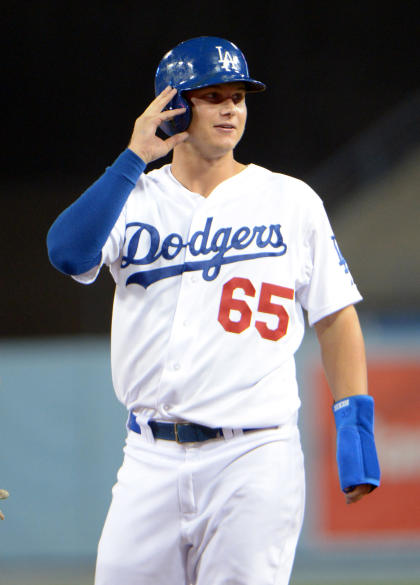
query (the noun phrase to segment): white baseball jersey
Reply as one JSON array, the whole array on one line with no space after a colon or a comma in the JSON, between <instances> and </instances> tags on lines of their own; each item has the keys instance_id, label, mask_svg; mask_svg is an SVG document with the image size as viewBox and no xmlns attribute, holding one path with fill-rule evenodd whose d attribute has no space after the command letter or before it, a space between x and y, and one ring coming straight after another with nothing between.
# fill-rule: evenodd
<instances>
[{"instance_id":1,"label":"white baseball jersey","mask_svg":"<svg viewBox=\"0 0 420 585\"><path fill-rule=\"evenodd\" d=\"M212 427L251 428L281 425L298 409L300 404L295 373L294 354L301 343L304 331L303 307L307 311L310 324L361 299L337 244L321 200L304 182L251 164L238 174L219 184L207 198L188 190L173 177L170 165L141 175L103 249L102 262L109 266L116 285L113 313L111 355L114 387L120 401L143 417L164 420L190 421ZM98 267L75 279L90 284L100 271Z\"/></svg>"}]
</instances>

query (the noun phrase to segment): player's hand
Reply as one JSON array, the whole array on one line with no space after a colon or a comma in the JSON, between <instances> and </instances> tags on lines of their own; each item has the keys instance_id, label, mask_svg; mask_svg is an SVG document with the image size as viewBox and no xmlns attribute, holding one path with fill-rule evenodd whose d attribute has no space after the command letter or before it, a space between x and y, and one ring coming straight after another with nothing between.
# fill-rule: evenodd
<instances>
[{"instance_id":1,"label":"player's hand","mask_svg":"<svg viewBox=\"0 0 420 585\"><path fill-rule=\"evenodd\" d=\"M182 108L162 111L169 102L173 99L176 94L177 90L168 86L155 98L141 116L136 120L131 138L128 147L140 157L147 164L166 155L178 144L184 141L188 136L187 132L179 133L165 140L160 138L156 135L157 128L162 122L170 119L178 115L185 113L186 109Z\"/></svg>"},{"instance_id":2,"label":"player's hand","mask_svg":"<svg viewBox=\"0 0 420 585\"><path fill-rule=\"evenodd\" d=\"M6 490L0 489L0 499L6 499L9 495L9 494ZM0 509L0 519L3 520L4 520L4 515Z\"/></svg>"},{"instance_id":3,"label":"player's hand","mask_svg":"<svg viewBox=\"0 0 420 585\"><path fill-rule=\"evenodd\" d=\"M366 495L372 491L373 487L371 484L362 484L356 486L350 491L345 493L346 504L350 504L355 503L359 501Z\"/></svg>"}]
</instances>

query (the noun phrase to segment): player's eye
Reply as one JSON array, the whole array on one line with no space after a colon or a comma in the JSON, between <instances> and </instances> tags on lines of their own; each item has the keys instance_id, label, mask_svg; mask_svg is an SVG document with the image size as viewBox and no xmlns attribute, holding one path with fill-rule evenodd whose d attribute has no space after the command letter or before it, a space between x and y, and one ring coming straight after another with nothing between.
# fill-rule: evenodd
<instances>
[{"instance_id":1,"label":"player's eye","mask_svg":"<svg viewBox=\"0 0 420 585\"><path fill-rule=\"evenodd\" d=\"M245 93L237 93L233 95L232 98L235 104L243 101L245 97Z\"/></svg>"},{"instance_id":2,"label":"player's eye","mask_svg":"<svg viewBox=\"0 0 420 585\"><path fill-rule=\"evenodd\" d=\"M241 102L245 99L245 91L240 91L235 93L230 96L218 91L209 91L200 95L199 98L210 103L217 104L222 102L227 99L232 99L233 103L237 104Z\"/></svg>"},{"instance_id":3,"label":"player's eye","mask_svg":"<svg viewBox=\"0 0 420 585\"><path fill-rule=\"evenodd\" d=\"M217 103L221 101L221 99L220 95L215 92L210 92L208 93L207 93L202 96L201 97L206 100L212 102Z\"/></svg>"}]
</instances>

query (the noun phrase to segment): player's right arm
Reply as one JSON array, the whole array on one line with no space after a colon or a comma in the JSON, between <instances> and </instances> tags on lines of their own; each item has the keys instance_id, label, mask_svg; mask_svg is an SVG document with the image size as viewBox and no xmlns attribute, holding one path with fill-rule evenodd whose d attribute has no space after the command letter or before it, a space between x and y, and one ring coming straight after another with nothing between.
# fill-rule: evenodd
<instances>
[{"instance_id":1,"label":"player's right arm","mask_svg":"<svg viewBox=\"0 0 420 585\"><path fill-rule=\"evenodd\" d=\"M162 111L174 96L177 90L168 87L161 94L157 96L135 123L129 146L94 184L90 186L73 204L61 213L50 228L47 238L47 244L50 261L57 269L66 274L74 275L83 274L101 263L102 249L126 202L139 177L149 163L167 154L178 144L187 138L188 134L184 132L163 140L156 135L157 127L165 120L185 112L184 108L174 110Z\"/></svg>"}]
</instances>

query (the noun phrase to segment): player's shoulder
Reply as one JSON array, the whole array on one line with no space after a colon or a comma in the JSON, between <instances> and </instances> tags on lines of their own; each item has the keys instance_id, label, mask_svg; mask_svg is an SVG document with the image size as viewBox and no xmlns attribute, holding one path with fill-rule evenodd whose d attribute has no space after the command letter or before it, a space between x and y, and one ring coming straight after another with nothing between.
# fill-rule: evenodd
<instances>
[{"instance_id":1,"label":"player's shoulder","mask_svg":"<svg viewBox=\"0 0 420 585\"><path fill-rule=\"evenodd\" d=\"M297 203L308 204L312 203L316 205L322 204L321 198L308 183L301 179L282 172L273 171L259 165L253 164L249 166L251 171L262 187L268 189L275 194L293 199Z\"/></svg>"},{"instance_id":2,"label":"player's shoulder","mask_svg":"<svg viewBox=\"0 0 420 585\"><path fill-rule=\"evenodd\" d=\"M173 197L174 186L170 171L170 165L166 164L158 168L155 168L141 174L132 193L131 200L135 200L140 197L143 201L145 197L157 198L166 197L171 193Z\"/></svg>"},{"instance_id":3,"label":"player's shoulder","mask_svg":"<svg viewBox=\"0 0 420 585\"><path fill-rule=\"evenodd\" d=\"M158 168L155 168L144 173L140 177L140 181L146 184L160 184L168 182L170 175L170 171L169 173L170 165L166 164Z\"/></svg>"}]
</instances>

